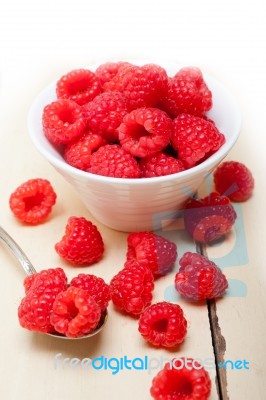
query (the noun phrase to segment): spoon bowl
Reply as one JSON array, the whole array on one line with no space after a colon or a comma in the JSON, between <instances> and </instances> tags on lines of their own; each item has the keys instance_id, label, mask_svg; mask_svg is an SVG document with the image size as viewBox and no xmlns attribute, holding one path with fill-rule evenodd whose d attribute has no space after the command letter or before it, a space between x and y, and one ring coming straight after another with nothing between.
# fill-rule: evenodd
<instances>
[{"instance_id":1,"label":"spoon bowl","mask_svg":"<svg viewBox=\"0 0 266 400\"><path fill-rule=\"evenodd\" d=\"M15 257L23 269L27 276L33 275L33 274L38 273L26 255L20 247L10 235L0 226L0 240L8 247L11 252ZM99 322L97 326L93 331L86 335L80 337L74 338L68 337L63 335L59 333L46 333L46 335L61 339L68 340L77 340L86 339L96 335L101 331L106 323L108 316L107 309L102 315Z\"/></svg>"}]
</instances>

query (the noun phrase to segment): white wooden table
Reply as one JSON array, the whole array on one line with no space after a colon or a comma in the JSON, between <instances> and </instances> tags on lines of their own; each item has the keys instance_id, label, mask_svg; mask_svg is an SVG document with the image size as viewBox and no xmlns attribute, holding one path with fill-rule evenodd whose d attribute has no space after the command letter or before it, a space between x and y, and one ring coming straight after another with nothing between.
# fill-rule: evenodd
<instances>
[{"instance_id":1,"label":"white wooden table","mask_svg":"<svg viewBox=\"0 0 266 400\"><path fill-rule=\"evenodd\" d=\"M188 65L196 65L223 82L239 101L244 116L240 139L228 158L245 162L254 173L256 188L253 198L237 207L238 223L230 238L219 246L204 249L210 257L220 263L230 281L230 291L225 298L214 303L197 305L180 301L172 290L173 274L158 280L153 301L168 300L179 301L190 324L186 341L176 352L150 348L138 334L136 320L122 316L111 305L106 329L92 340L68 343L45 336L30 333L20 328L17 318L17 308L23 293L22 281L24 276L13 258L1 244L0 251L1 278L0 283L1 329L0 353L1 399L19 400L125 399L148 400L151 381L157 370L149 371L121 371L114 376L110 371L81 370L55 364L56 354L61 353L61 358L127 357L173 357L186 356L216 359L217 364L227 361L228 369L220 368L210 370L212 381L211 399L250 400L265 400L266 378L264 362L266 341L265 298L265 174L266 168L265 145L265 91L266 87L265 16L262 1L255 0L251 3L200 1L174 2L167 0L163 3L134 1L118 2L97 1L93 3L80 0L64 2L37 2L12 0L0 8L0 172L0 224L16 239L38 270L62 265L70 279L81 272L95 273L108 281L123 266L126 249L126 234L113 231L94 221L73 190L36 151L27 134L27 114L34 97L50 82L71 69L109 60L121 60L146 57L162 64L162 59L179 60ZM54 243L61 237L67 218L71 215L85 216L97 224L105 241L106 252L102 262L87 269L70 267L59 259L53 248ZM12 216L8 206L9 195L21 182L34 177L42 177L50 180L59 196L51 218L45 224L34 227L21 226ZM177 242L180 256L186 250L193 249L180 227L173 226L160 233ZM232 366L229 361L243 361Z\"/></svg>"}]
</instances>

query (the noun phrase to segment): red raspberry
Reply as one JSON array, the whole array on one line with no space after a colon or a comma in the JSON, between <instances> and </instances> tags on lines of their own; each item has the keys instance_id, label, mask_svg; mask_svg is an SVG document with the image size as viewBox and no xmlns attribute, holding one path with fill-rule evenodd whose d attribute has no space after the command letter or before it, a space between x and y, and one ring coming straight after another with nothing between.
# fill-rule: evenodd
<instances>
[{"instance_id":1,"label":"red raspberry","mask_svg":"<svg viewBox=\"0 0 266 400\"><path fill-rule=\"evenodd\" d=\"M100 233L95 225L91 222L82 217L77 217L72 216L68 220L65 230L65 234L59 242L55 244L55 250L62 258L74 265L89 265L98 261L102 258L104 251L104 244Z\"/></svg>"},{"instance_id":2,"label":"red raspberry","mask_svg":"<svg viewBox=\"0 0 266 400\"><path fill-rule=\"evenodd\" d=\"M208 157L220 148L225 141L225 138L223 134L219 132L213 122L188 114L180 114L175 119L173 123L173 127L172 144L174 148L178 153L178 158L183 161L186 167L189 168L194 166Z\"/></svg>"},{"instance_id":3,"label":"red raspberry","mask_svg":"<svg viewBox=\"0 0 266 400\"><path fill-rule=\"evenodd\" d=\"M157 276L163 275L171 271L174 266L177 256L177 248L176 244L152 232L136 232L128 235L127 241L128 245L127 256L127 260L135 260L141 265L150 269L156 278Z\"/></svg>"},{"instance_id":4,"label":"red raspberry","mask_svg":"<svg viewBox=\"0 0 266 400\"><path fill-rule=\"evenodd\" d=\"M172 121L165 112L155 108L141 108L134 110L125 116L122 123L118 129L120 143L125 150L134 156L143 158L158 152L165 148L169 144L173 129Z\"/></svg>"},{"instance_id":5,"label":"red raspberry","mask_svg":"<svg viewBox=\"0 0 266 400\"><path fill-rule=\"evenodd\" d=\"M86 104L90 101L101 92L102 88L99 78L92 71L84 69L77 69L70 72L60 78L57 83L56 87L56 91L58 98L68 99L73 101L80 105Z\"/></svg>"},{"instance_id":6,"label":"red raspberry","mask_svg":"<svg viewBox=\"0 0 266 400\"><path fill-rule=\"evenodd\" d=\"M169 155L160 152L145 158L141 158L139 165L141 172L141 178L154 177L168 175L180 172L184 170L183 163L179 160Z\"/></svg>"},{"instance_id":7,"label":"red raspberry","mask_svg":"<svg viewBox=\"0 0 266 400\"><path fill-rule=\"evenodd\" d=\"M64 272L60 267L55 269L48 269L35 274L25 279L24 284L26 295L21 302L18 309L18 317L21 326L29 330L44 333L50 333L54 331L54 329L50 322L50 318L54 301L58 293L59 293L67 289L67 279Z\"/></svg>"},{"instance_id":8,"label":"red raspberry","mask_svg":"<svg viewBox=\"0 0 266 400\"><path fill-rule=\"evenodd\" d=\"M82 289L70 286L66 291L59 293L54 302L51 317L51 322L56 331L68 337L81 337L93 331L97 326L100 320L101 314L100 308L92 297L88 293L88 292Z\"/></svg>"},{"instance_id":9,"label":"red raspberry","mask_svg":"<svg viewBox=\"0 0 266 400\"><path fill-rule=\"evenodd\" d=\"M91 154L95 151L101 146L106 144L106 141L99 134L93 133L86 131L83 135L67 145L64 151L64 158L67 163L76 168L81 170L88 171L91 165L90 161L91 159Z\"/></svg>"},{"instance_id":10,"label":"red raspberry","mask_svg":"<svg viewBox=\"0 0 266 400\"><path fill-rule=\"evenodd\" d=\"M214 173L214 181L216 190L223 194L225 194L233 201L237 201L239 202L247 200L251 195L253 191L254 187L254 179L250 170L243 164L239 162L233 161L228 161L222 163L216 170Z\"/></svg>"},{"instance_id":11,"label":"red raspberry","mask_svg":"<svg viewBox=\"0 0 266 400\"><path fill-rule=\"evenodd\" d=\"M85 274L80 274L71 280L70 285L87 291L89 294L96 302L100 307L103 312L107 307L110 300L110 289L109 285L105 283L105 281L101 278L93 275Z\"/></svg>"},{"instance_id":12,"label":"red raspberry","mask_svg":"<svg viewBox=\"0 0 266 400\"><path fill-rule=\"evenodd\" d=\"M171 360L171 362L165 364L164 368L154 377L150 391L152 398L156 400L208 400L211 392L211 380L207 371L195 360L191 358L181 357L183 358L175 358Z\"/></svg>"},{"instance_id":13,"label":"red raspberry","mask_svg":"<svg viewBox=\"0 0 266 400\"><path fill-rule=\"evenodd\" d=\"M192 238L197 242L206 243L217 239L228 233L231 229L237 217L236 213L229 199L225 196L221 196L217 193L214 192L202 199L191 199L187 204L184 211L184 222L185 228Z\"/></svg>"},{"instance_id":14,"label":"red raspberry","mask_svg":"<svg viewBox=\"0 0 266 400\"><path fill-rule=\"evenodd\" d=\"M183 342L187 332L187 322L184 316L182 308L179 305L166 302L160 302L147 307L141 315L139 321L139 331L144 338L147 341L155 346L173 347Z\"/></svg>"},{"instance_id":15,"label":"red raspberry","mask_svg":"<svg viewBox=\"0 0 266 400\"><path fill-rule=\"evenodd\" d=\"M180 268L175 277L175 284L176 290L186 298L194 300L212 299L222 296L228 287L228 283L226 278L218 266L213 262L201 255L196 253L186 252L180 260Z\"/></svg>"},{"instance_id":16,"label":"red raspberry","mask_svg":"<svg viewBox=\"0 0 266 400\"><path fill-rule=\"evenodd\" d=\"M102 64L96 69L95 74L97 76L101 83L103 85L113 79L119 71L122 68L130 66L131 64L127 62L108 62L103 64Z\"/></svg>"},{"instance_id":17,"label":"red raspberry","mask_svg":"<svg viewBox=\"0 0 266 400\"><path fill-rule=\"evenodd\" d=\"M126 151L119 145L110 145L101 146L97 151L92 154L91 159L91 167L89 172L99 175L121 178L140 178L140 170L137 161Z\"/></svg>"},{"instance_id":18,"label":"red raspberry","mask_svg":"<svg viewBox=\"0 0 266 400\"><path fill-rule=\"evenodd\" d=\"M77 104L73 101L65 99L61 99L47 105L43 110L42 121L44 132L47 138L51 143L56 144L66 144L72 141L78 137L84 132L86 123L83 114L83 109Z\"/></svg>"},{"instance_id":19,"label":"red raspberry","mask_svg":"<svg viewBox=\"0 0 266 400\"><path fill-rule=\"evenodd\" d=\"M35 179L31 179L21 184L10 196L9 201L9 205L11 210L17 219L27 224L37 225L45 221L48 217L51 212L52 208L56 201L56 194L54 190L49 181L44 179L37 178Z\"/></svg>"},{"instance_id":20,"label":"red raspberry","mask_svg":"<svg viewBox=\"0 0 266 400\"><path fill-rule=\"evenodd\" d=\"M153 64L147 64L140 67L139 66L131 65L121 68L111 81L108 82L104 85L104 89L108 91L121 91L127 98L130 111L131 110L142 107L153 107L165 96L168 86L168 79L166 71L160 66Z\"/></svg>"},{"instance_id":21,"label":"red raspberry","mask_svg":"<svg viewBox=\"0 0 266 400\"><path fill-rule=\"evenodd\" d=\"M106 92L99 95L91 102L84 106L85 117L87 121L87 125L91 131L100 135L104 138L109 141L118 141L118 128L127 112L128 112L127 106L127 102L125 97L122 93L118 92Z\"/></svg>"},{"instance_id":22,"label":"red raspberry","mask_svg":"<svg viewBox=\"0 0 266 400\"><path fill-rule=\"evenodd\" d=\"M110 283L111 297L114 304L117 308L126 312L132 315L138 315L142 313L145 308L152 302L152 292L154 288L154 279L151 271L147 268L138 264L138 263L132 260L125 263L124 267L117 275L113 277Z\"/></svg>"},{"instance_id":23,"label":"red raspberry","mask_svg":"<svg viewBox=\"0 0 266 400\"><path fill-rule=\"evenodd\" d=\"M168 91L165 98L162 102L163 107L173 118L182 113L188 113L197 116L201 116L212 107L212 93L208 88L204 80L200 69L193 67L187 67L181 69L173 78L169 79L169 84Z\"/></svg>"}]
</instances>

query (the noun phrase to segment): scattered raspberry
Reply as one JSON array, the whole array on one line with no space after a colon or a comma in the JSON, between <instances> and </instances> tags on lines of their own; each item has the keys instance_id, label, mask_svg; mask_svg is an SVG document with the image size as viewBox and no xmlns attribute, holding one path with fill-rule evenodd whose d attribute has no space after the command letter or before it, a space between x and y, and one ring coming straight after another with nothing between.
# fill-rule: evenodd
<instances>
[{"instance_id":1,"label":"scattered raspberry","mask_svg":"<svg viewBox=\"0 0 266 400\"><path fill-rule=\"evenodd\" d=\"M100 233L95 225L91 222L82 217L77 217L72 216L68 220L65 230L65 234L59 242L55 244L55 250L62 258L74 265L89 265L98 261L102 258L104 251L104 244Z\"/></svg>"},{"instance_id":2,"label":"scattered raspberry","mask_svg":"<svg viewBox=\"0 0 266 400\"><path fill-rule=\"evenodd\" d=\"M225 141L225 138L223 134L219 132L214 123L202 118L187 114L180 114L175 119L173 123L173 127L172 144L174 148L178 153L178 157L184 164L188 168L195 166L195 165L208 157L220 148Z\"/></svg>"},{"instance_id":3,"label":"scattered raspberry","mask_svg":"<svg viewBox=\"0 0 266 400\"><path fill-rule=\"evenodd\" d=\"M156 278L157 276L164 275L171 271L174 266L177 256L177 248L176 244L152 232L136 232L128 235L127 241L128 245L127 256L127 260L134 260L141 265L150 269Z\"/></svg>"},{"instance_id":4,"label":"scattered raspberry","mask_svg":"<svg viewBox=\"0 0 266 400\"><path fill-rule=\"evenodd\" d=\"M93 275L85 274L80 274L71 280L70 285L87 291L88 293L95 301L100 307L103 312L107 307L110 300L110 289L109 285L105 283L105 281L101 278Z\"/></svg>"},{"instance_id":5,"label":"scattered raspberry","mask_svg":"<svg viewBox=\"0 0 266 400\"><path fill-rule=\"evenodd\" d=\"M184 219L185 229L196 242L206 243L217 239L228 233L231 229L237 217L236 213L230 201L226 196L222 196L214 192L202 199L191 199L187 204L184 211Z\"/></svg>"},{"instance_id":6,"label":"scattered raspberry","mask_svg":"<svg viewBox=\"0 0 266 400\"><path fill-rule=\"evenodd\" d=\"M184 316L182 308L179 305L166 302L160 302L147 307L141 315L139 321L139 331L144 338L147 341L155 346L173 347L183 342L187 332L187 322Z\"/></svg>"},{"instance_id":7,"label":"scattered raspberry","mask_svg":"<svg viewBox=\"0 0 266 400\"><path fill-rule=\"evenodd\" d=\"M214 174L214 181L216 189L219 192L226 195L233 201L237 201L239 202L247 200L251 195L253 191L254 187L254 179L250 170L243 164L239 162L233 161L228 161L222 163L216 170Z\"/></svg>"},{"instance_id":8,"label":"scattered raspberry","mask_svg":"<svg viewBox=\"0 0 266 400\"><path fill-rule=\"evenodd\" d=\"M127 112L127 102L125 97L122 93L118 92L106 92L99 95L91 102L84 106L85 117L87 121L87 125L90 130L100 135L105 139L109 141L118 141L118 128Z\"/></svg>"},{"instance_id":9,"label":"scattered raspberry","mask_svg":"<svg viewBox=\"0 0 266 400\"><path fill-rule=\"evenodd\" d=\"M52 208L56 201L56 194L54 190L49 181L44 179L37 178L35 179L31 179L21 184L11 195L9 199L9 205L11 210L17 219L27 224L37 225L45 221L48 217L51 212Z\"/></svg>"},{"instance_id":10,"label":"scattered raspberry","mask_svg":"<svg viewBox=\"0 0 266 400\"><path fill-rule=\"evenodd\" d=\"M165 364L164 368L154 377L150 391L152 398L156 400L208 400L211 392L211 380L207 371L195 360L191 358L181 357L183 358L175 358L171 360L171 362Z\"/></svg>"},{"instance_id":11,"label":"scattered raspberry","mask_svg":"<svg viewBox=\"0 0 266 400\"><path fill-rule=\"evenodd\" d=\"M72 141L78 137L84 132L85 128L85 120L83 114L83 109L77 104L73 101L65 99L61 99L47 105L44 109L42 117L42 121L44 132L48 140L52 143L57 145L60 144L66 144Z\"/></svg>"},{"instance_id":12,"label":"scattered raspberry","mask_svg":"<svg viewBox=\"0 0 266 400\"><path fill-rule=\"evenodd\" d=\"M172 174L180 172L184 170L183 162L169 155L160 152L145 158L141 158L139 165L141 172L141 177L143 178L163 176Z\"/></svg>"},{"instance_id":13,"label":"scattered raspberry","mask_svg":"<svg viewBox=\"0 0 266 400\"><path fill-rule=\"evenodd\" d=\"M142 313L145 308L152 302L152 293L154 286L154 279L151 271L147 268L138 264L138 263L132 260L126 262L124 267L117 275L113 277L110 283L111 294L111 298L114 304L117 308L126 312L132 315L138 315Z\"/></svg>"},{"instance_id":14,"label":"scattered raspberry","mask_svg":"<svg viewBox=\"0 0 266 400\"><path fill-rule=\"evenodd\" d=\"M194 300L212 299L222 296L228 287L228 283L226 278L220 269L217 265L200 254L188 252L187 251L180 260L180 268L175 278L175 286L177 291L185 297Z\"/></svg>"},{"instance_id":15,"label":"scattered raspberry","mask_svg":"<svg viewBox=\"0 0 266 400\"><path fill-rule=\"evenodd\" d=\"M172 121L165 112L155 108L140 108L130 112L130 113L125 116L122 123L118 129L120 143L125 150L134 156L139 157L146 157L162 150L169 144L172 134L173 126Z\"/></svg>"},{"instance_id":16,"label":"scattered raspberry","mask_svg":"<svg viewBox=\"0 0 266 400\"><path fill-rule=\"evenodd\" d=\"M70 286L66 291L59 293L54 302L51 317L51 322L56 331L68 337L81 337L93 331L97 326L100 320L101 314L100 308L92 297L88 293L88 292L82 289Z\"/></svg>"},{"instance_id":17,"label":"scattered raspberry","mask_svg":"<svg viewBox=\"0 0 266 400\"><path fill-rule=\"evenodd\" d=\"M95 74L98 78L100 81L102 85L110 81L116 76L120 69L130 66L131 64L127 62L108 62L103 64L102 64L96 69Z\"/></svg>"},{"instance_id":18,"label":"scattered raspberry","mask_svg":"<svg viewBox=\"0 0 266 400\"><path fill-rule=\"evenodd\" d=\"M95 151L100 147L106 144L106 141L99 134L88 132L86 131L83 135L67 145L64 151L64 158L66 162L72 166L81 170L87 171L90 169L91 163L90 164L91 154Z\"/></svg>"},{"instance_id":19,"label":"scattered raspberry","mask_svg":"<svg viewBox=\"0 0 266 400\"><path fill-rule=\"evenodd\" d=\"M140 67L139 66L131 65L121 68L111 81L107 82L104 86L104 89L108 91L121 91L127 98L130 111L131 110L142 107L153 107L165 96L168 86L168 79L166 71L160 66L153 64L147 64Z\"/></svg>"},{"instance_id":20,"label":"scattered raspberry","mask_svg":"<svg viewBox=\"0 0 266 400\"><path fill-rule=\"evenodd\" d=\"M187 67L181 69L174 77L169 79L169 84L168 91L162 102L163 108L174 118L179 114L186 113L201 117L202 115L212 107L212 93L208 88L204 80L200 69L193 67Z\"/></svg>"},{"instance_id":21,"label":"scattered raspberry","mask_svg":"<svg viewBox=\"0 0 266 400\"><path fill-rule=\"evenodd\" d=\"M56 91L58 98L68 99L73 101L80 105L84 105L92 100L101 92L102 88L99 78L92 71L84 69L77 69L70 72L60 78L57 83L56 87Z\"/></svg>"},{"instance_id":22,"label":"scattered raspberry","mask_svg":"<svg viewBox=\"0 0 266 400\"><path fill-rule=\"evenodd\" d=\"M140 170L137 161L126 151L119 145L114 145L108 144L101 147L91 155L91 167L89 172L99 175L112 177L123 178L136 178L140 177Z\"/></svg>"},{"instance_id":23,"label":"scattered raspberry","mask_svg":"<svg viewBox=\"0 0 266 400\"><path fill-rule=\"evenodd\" d=\"M67 288L67 279L64 272L60 267L55 269L48 269L35 274L25 279L24 284L26 295L21 302L18 309L18 316L20 324L22 327L32 331L43 333L50 333L54 331L54 329L50 322L50 318L54 301L58 293Z\"/></svg>"}]
</instances>

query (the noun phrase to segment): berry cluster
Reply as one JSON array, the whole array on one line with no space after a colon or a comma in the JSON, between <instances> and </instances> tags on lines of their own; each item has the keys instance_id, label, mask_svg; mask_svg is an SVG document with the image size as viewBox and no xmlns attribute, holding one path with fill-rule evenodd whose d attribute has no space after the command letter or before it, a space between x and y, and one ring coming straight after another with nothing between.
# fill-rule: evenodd
<instances>
[{"instance_id":1,"label":"berry cluster","mask_svg":"<svg viewBox=\"0 0 266 400\"><path fill-rule=\"evenodd\" d=\"M56 85L57 100L49 104L44 108L42 117L44 134L52 144L59 145L65 161L74 167L98 175L122 178L141 178L162 176L177 173L199 164L219 149L225 141L224 135L217 129L214 122L206 118L206 112L212 108L212 94L207 85L200 70L194 67L181 68L174 76L169 77L163 67L153 64L139 66L124 62L102 64L94 72L84 69L73 70L59 79Z\"/></svg>"}]
</instances>

